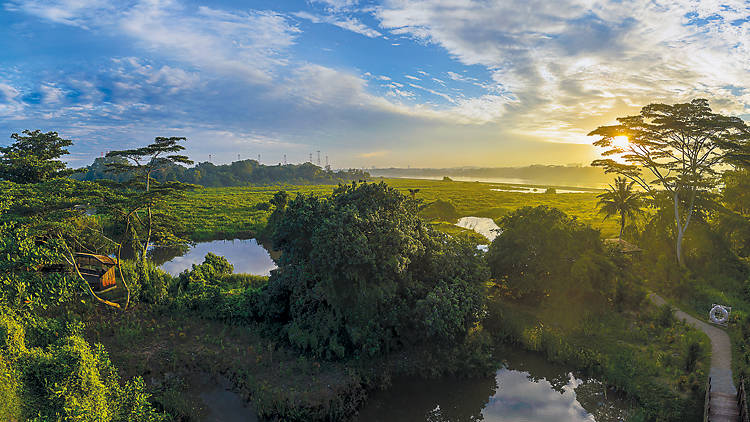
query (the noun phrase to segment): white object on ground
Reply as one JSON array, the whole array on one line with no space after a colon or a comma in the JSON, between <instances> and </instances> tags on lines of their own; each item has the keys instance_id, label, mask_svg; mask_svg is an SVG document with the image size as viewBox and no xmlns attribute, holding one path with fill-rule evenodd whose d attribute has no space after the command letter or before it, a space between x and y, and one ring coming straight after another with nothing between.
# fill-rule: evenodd
<instances>
[{"instance_id":1,"label":"white object on ground","mask_svg":"<svg viewBox=\"0 0 750 422\"><path fill-rule=\"evenodd\" d=\"M727 307L722 305L714 304L709 313L709 318L712 323L725 325L727 323L730 310L731 312L731 307Z\"/></svg>"},{"instance_id":2,"label":"white object on ground","mask_svg":"<svg viewBox=\"0 0 750 422\"><path fill-rule=\"evenodd\" d=\"M471 217L463 217L455 224L460 227L472 230L486 237L489 241L493 241L502 231L500 228L491 218L475 217L469 216Z\"/></svg>"}]
</instances>

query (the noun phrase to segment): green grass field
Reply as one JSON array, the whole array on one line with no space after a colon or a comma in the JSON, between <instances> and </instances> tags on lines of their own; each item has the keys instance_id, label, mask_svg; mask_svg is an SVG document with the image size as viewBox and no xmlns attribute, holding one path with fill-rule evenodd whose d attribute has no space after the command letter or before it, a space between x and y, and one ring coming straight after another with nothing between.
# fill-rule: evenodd
<instances>
[{"instance_id":1,"label":"green grass field","mask_svg":"<svg viewBox=\"0 0 750 422\"><path fill-rule=\"evenodd\" d=\"M508 188L514 186L492 183L468 182L394 178L381 180L410 196L409 189L420 189L415 197L429 203L439 199L451 202L460 216L490 217L496 220L511 211L524 206L546 205L557 208L600 230L604 238L616 236L618 232L617 219L603 220L596 207L596 193L576 193L538 194L514 192L501 192L490 190L494 188ZM186 235L195 241L217 238L249 237L257 234L265 225L271 210L258 209L258 205L269 201L275 192L286 189L291 195L313 193L319 195L328 195L335 186L329 185L281 185L260 187L256 186L223 188L205 188L192 192L175 204L172 211L186 223ZM439 229L452 233L457 232L446 224L437 224ZM549 186L537 186L542 191Z\"/></svg>"}]
</instances>

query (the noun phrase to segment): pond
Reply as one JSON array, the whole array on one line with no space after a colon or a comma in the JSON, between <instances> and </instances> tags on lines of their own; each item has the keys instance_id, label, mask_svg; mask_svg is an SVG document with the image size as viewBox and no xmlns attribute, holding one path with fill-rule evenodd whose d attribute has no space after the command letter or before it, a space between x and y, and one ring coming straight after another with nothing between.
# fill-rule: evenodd
<instances>
[{"instance_id":1,"label":"pond","mask_svg":"<svg viewBox=\"0 0 750 422\"><path fill-rule=\"evenodd\" d=\"M174 276L187 269L191 268L192 264L201 264L205 256L210 252L226 258L233 265L235 273L243 273L259 275L270 275L270 270L277 268L269 251L255 239L235 239L233 240L219 240L198 243L186 249L172 248L155 248L150 251L151 259L164 270Z\"/></svg>"},{"instance_id":2,"label":"pond","mask_svg":"<svg viewBox=\"0 0 750 422\"><path fill-rule=\"evenodd\" d=\"M500 227L495 223L493 219L484 217L476 217L471 216L460 218L456 224L457 226L471 230L473 230L487 238L491 242L498 236L501 231Z\"/></svg>"},{"instance_id":3,"label":"pond","mask_svg":"<svg viewBox=\"0 0 750 422\"><path fill-rule=\"evenodd\" d=\"M395 380L389 390L372 392L356 420L360 422L400 421L429 422L467 422L471 421L504 422L528 421L541 422L607 422L624 421L631 410L630 403L606 388L597 380L578 377L564 367L547 362L541 355L522 351L504 350L498 354L504 356L503 366L491 377L469 379L445 378L434 380L404 379Z\"/></svg>"}]
</instances>

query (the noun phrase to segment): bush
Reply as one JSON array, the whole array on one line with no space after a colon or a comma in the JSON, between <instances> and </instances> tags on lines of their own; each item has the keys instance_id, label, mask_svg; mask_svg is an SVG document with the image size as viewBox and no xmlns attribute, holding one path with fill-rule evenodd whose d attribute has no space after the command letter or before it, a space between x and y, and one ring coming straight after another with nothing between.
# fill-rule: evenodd
<instances>
[{"instance_id":1,"label":"bush","mask_svg":"<svg viewBox=\"0 0 750 422\"><path fill-rule=\"evenodd\" d=\"M0 401L0 415L5 420L41 420L102 421L123 422L127 421L148 422L162 421L166 417L155 412L149 403L143 382L139 379L131 380L122 385L116 372L101 344L92 347L80 336L81 324L53 324L31 321L37 325L49 329L57 329L56 336L47 336L53 343L31 346L25 342L25 328L18 316L5 309L0 316L0 330L3 334L3 342L0 348ZM37 341L46 337L38 336Z\"/></svg>"},{"instance_id":2,"label":"bush","mask_svg":"<svg viewBox=\"0 0 750 422\"><path fill-rule=\"evenodd\" d=\"M487 259L493 278L506 284L513 293L532 302L539 302L542 298L552 295L559 297L563 295L583 296L590 295L612 297L617 273L616 266L606 254L597 231L556 209L543 206L521 208L501 218L499 226L504 230L492 243L487 254Z\"/></svg>"},{"instance_id":3,"label":"bush","mask_svg":"<svg viewBox=\"0 0 750 422\"><path fill-rule=\"evenodd\" d=\"M131 261L124 259L121 263L123 274L127 281L131 296L131 301L149 303L154 304L161 303L168 297L168 287L173 283L172 276L167 273L150 260L145 261L145 268L142 260Z\"/></svg>"},{"instance_id":4,"label":"bush","mask_svg":"<svg viewBox=\"0 0 750 422\"><path fill-rule=\"evenodd\" d=\"M384 184L340 185L328 199L312 196L299 196L288 203L273 235L274 246L282 251L278 270L273 272L258 301L258 314L267 322L280 325L282 335L293 345L319 356L341 358L350 355L374 355L430 340L438 344L460 342L479 317L482 307L481 295L486 272L480 256L472 244L433 231L416 216L417 203Z\"/></svg>"},{"instance_id":5,"label":"bush","mask_svg":"<svg viewBox=\"0 0 750 422\"><path fill-rule=\"evenodd\" d=\"M420 210L420 215L427 220L432 221L436 220L441 221L445 221L455 223L458 218L458 214L455 208L451 202L437 199Z\"/></svg>"}]
</instances>

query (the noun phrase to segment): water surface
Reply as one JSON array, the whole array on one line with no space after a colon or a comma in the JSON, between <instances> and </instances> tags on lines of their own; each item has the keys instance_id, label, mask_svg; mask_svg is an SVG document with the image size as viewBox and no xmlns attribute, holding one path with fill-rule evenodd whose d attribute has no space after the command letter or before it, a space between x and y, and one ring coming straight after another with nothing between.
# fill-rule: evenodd
<instances>
[{"instance_id":1,"label":"water surface","mask_svg":"<svg viewBox=\"0 0 750 422\"><path fill-rule=\"evenodd\" d=\"M210 252L225 257L233 265L235 273L244 273L260 275L270 275L270 271L277 267L268 251L254 239L236 239L232 240L219 240L199 243L185 250L170 248L156 248L151 252L152 258L162 269L174 276L196 264L202 263L206 254Z\"/></svg>"},{"instance_id":2,"label":"water surface","mask_svg":"<svg viewBox=\"0 0 750 422\"><path fill-rule=\"evenodd\" d=\"M445 378L435 380L397 379L389 390L372 392L357 418L359 422L409 421L414 422L468 422L473 421L500 422L612 422L626 420L631 404L610 391L599 381L577 376L562 366L551 364L538 354L514 351L504 351L506 358L503 367L492 377L469 379Z\"/></svg>"},{"instance_id":3,"label":"water surface","mask_svg":"<svg viewBox=\"0 0 750 422\"><path fill-rule=\"evenodd\" d=\"M495 223L493 219L484 217L476 217L471 216L460 218L456 224L457 226L471 230L473 230L487 238L491 242L500 234L501 230L499 226Z\"/></svg>"}]
</instances>

